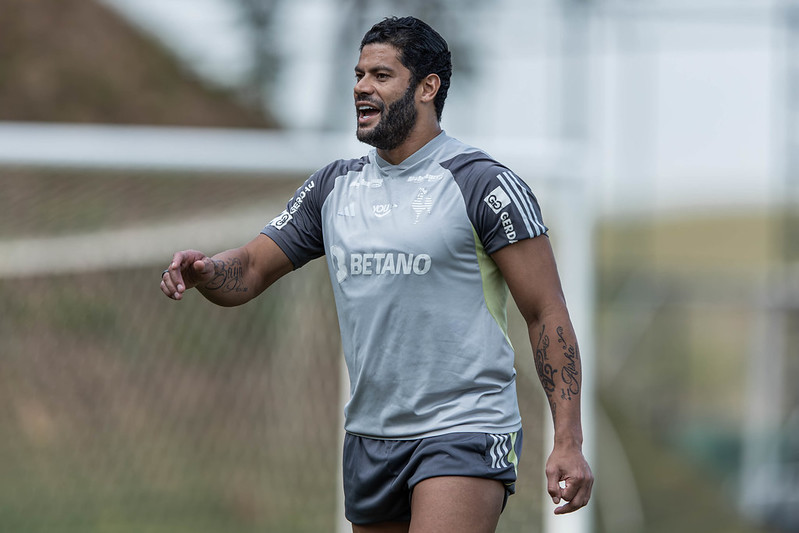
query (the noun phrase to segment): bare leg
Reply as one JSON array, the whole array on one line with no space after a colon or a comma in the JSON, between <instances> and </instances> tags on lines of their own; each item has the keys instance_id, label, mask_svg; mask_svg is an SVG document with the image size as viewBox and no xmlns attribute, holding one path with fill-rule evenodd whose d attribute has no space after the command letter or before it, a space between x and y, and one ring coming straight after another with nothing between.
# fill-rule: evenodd
<instances>
[{"instance_id":1,"label":"bare leg","mask_svg":"<svg viewBox=\"0 0 799 533\"><path fill-rule=\"evenodd\" d=\"M411 505L411 516L410 533L494 533L496 529L502 509L505 489L501 482L494 480L469 477L446 476L430 478L419 483L414 488Z\"/></svg>"},{"instance_id":2,"label":"bare leg","mask_svg":"<svg viewBox=\"0 0 799 533\"><path fill-rule=\"evenodd\" d=\"M409 523L405 522L386 522L382 523L365 526L352 525L353 533L408 533L409 529Z\"/></svg>"}]
</instances>

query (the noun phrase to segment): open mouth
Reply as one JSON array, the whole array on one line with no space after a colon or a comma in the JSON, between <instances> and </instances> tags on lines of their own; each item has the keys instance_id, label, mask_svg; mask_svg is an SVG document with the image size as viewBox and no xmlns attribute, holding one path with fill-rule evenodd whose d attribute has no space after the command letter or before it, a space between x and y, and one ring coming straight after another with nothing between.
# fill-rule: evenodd
<instances>
[{"instance_id":1,"label":"open mouth","mask_svg":"<svg viewBox=\"0 0 799 533\"><path fill-rule=\"evenodd\" d=\"M360 103L356 105L358 122L359 125L365 125L369 123L374 119L380 115L381 110L376 106L369 104Z\"/></svg>"}]
</instances>

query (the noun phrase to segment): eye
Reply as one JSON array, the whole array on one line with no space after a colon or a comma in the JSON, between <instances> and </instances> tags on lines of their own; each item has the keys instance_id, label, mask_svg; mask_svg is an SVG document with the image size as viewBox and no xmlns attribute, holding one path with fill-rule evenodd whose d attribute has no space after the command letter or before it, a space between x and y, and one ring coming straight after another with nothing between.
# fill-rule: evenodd
<instances>
[{"instance_id":1,"label":"eye","mask_svg":"<svg viewBox=\"0 0 799 533\"><path fill-rule=\"evenodd\" d=\"M385 81L389 79L390 76L386 73L379 73L375 76L378 80L383 81Z\"/></svg>"}]
</instances>

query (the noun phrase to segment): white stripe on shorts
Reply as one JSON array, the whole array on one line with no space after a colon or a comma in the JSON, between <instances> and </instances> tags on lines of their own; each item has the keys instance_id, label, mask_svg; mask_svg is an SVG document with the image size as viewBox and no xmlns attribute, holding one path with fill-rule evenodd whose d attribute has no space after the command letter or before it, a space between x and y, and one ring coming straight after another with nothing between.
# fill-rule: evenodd
<instances>
[{"instance_id":1,"label":"white stripe on shorts","mask_svg":"<svg viewBox=\"0 0 799 533\"><path fill-rule=\"evenodd\" d=\"M503 435L489 434L493 441L493 443L490 449L490 454L492 458L492 468L499 469L509 466L506 460L509 451L508 446L509 435Z\"/></svg>"}]
</instances>

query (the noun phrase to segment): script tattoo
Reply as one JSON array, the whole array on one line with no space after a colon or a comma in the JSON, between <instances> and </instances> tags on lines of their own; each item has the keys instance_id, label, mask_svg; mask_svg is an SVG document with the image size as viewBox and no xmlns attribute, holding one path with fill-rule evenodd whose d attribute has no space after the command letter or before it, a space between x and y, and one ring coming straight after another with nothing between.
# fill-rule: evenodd
<instances>
[{"instance_id":1,"label":"script tattoo","mask_svg":"<svg viewBox=\"0 0 799 533\"><path fill-rule=\"evenodd\" d=\"M571 400L573 395L578 395L580 392L580 371L578 366L579 356L575 346L567 343L563 335L563 328L559 326L556 330L558 337L558 343L563 351L564 356L568 362L561 368L561 379L564 385L561 389L561 398L565 400Z\"/></svg>"},{"instance_id":2,"label":"script tattoo","mask_svg":"<svg viewBox=\"0 0 799 533\"><path fill-rule=\"evenodd\" d=\"M537 373L546 394L554 418L556 407L553 395L554 395L556 387L554 379L557 372L549 362L548 350L550 346L550 339L546 332L546 324L541 329L535 350L534 359Z\"/></svg>"},{"instance_id":3,"label":"script tattoo","mask_svg":"<svg viewBox=\"0 0 799 533\"><path fill-rule=\"evenodd\" d=\"M213 260L215 273L213 279L204 287L209 290L220 290L223 292L247 292L247 287L243 286L243 266L239 259L235 258L227 262L220 260Z\"/></svg>"}]
</instances>

